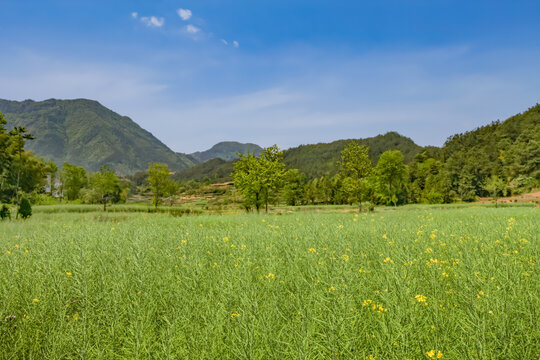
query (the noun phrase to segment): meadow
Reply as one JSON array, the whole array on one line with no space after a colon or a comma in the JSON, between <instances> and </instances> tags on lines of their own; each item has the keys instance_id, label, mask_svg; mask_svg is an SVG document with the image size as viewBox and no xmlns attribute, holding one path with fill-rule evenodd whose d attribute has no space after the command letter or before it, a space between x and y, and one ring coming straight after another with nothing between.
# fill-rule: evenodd
<instances>
[{"instance_id":1,"label":"meadow","mask_svg":"<svg viewBox=\"0 0 540 360\"><path fill-rule=\"evenodd\" d=\"M164 213L81 212L41 211L38 206L29 221L0 222L0 359L430 359L538 359L540 354L538 251L539 247L540 211L533 207L418 207L365 213L304 211L271 215L241 214L174 216Z\"/></svg>"}]
</instances>

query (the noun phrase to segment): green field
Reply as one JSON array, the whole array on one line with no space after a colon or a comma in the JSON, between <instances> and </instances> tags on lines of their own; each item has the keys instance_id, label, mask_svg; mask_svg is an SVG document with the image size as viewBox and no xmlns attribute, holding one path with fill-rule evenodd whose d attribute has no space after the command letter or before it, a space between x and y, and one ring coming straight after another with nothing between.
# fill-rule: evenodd
<instances>
[{"instance_id":1,"label":"green field","mask_svg":"<svg viewBox=\"0 0 540 360\"><path fill-rule=\"evenodd\" d=\"M418 207L364 214L303 211L279 215L195 215L174 217L168 214L83 212L67 213L34 209L35 215L26 222L0 222L0 359L379 359L538 359L540 354L538 253L539 249L540 210L530 207L484 208Z\"/></svg>"}]
</instances>

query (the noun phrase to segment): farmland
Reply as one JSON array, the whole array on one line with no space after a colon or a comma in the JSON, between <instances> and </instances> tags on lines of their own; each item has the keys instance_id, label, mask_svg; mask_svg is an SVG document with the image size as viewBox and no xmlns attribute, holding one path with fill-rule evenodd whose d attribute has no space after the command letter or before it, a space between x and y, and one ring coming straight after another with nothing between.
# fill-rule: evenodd
<instances>
[{"instance_id":1,"label":"farmland","mask_svg":"<svg viewBox=\"0 0 540 360\"><path fill-rule=\"evenodd\" d=\"M538 256L540 217L537 207L416 207L367 213L306 211L271 215L240 214L175 216L140 212L80 212L42 211L36 206L34 216L26 222L0 222L0 359L138 358L143 359L266 359L270 358L327 359L537 359L540 353Z\"/></svg>"}]
</instances>

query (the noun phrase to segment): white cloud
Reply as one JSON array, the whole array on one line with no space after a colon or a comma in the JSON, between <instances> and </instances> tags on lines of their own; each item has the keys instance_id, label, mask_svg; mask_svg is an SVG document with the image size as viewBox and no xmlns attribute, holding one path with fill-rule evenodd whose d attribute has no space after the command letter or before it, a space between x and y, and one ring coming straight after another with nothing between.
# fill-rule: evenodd
<instances>
[{"instance_id":1,"label":"white cloud","mask_svg":"<svg viewBox=\"0 0 540 360\"><path fill-rule=\"evenodd\" d=\"M195 34L199 32L200 32L200 28L197 27L193 25L190 24L185 27L185 29L186 31L191 34Z\"/></svg>"},{"instance_id":2,"label":"white cloud","mask_svg":"<svg viewBox=\"0 0 540 360\"><path fill-rule=\"evenodd\" d=\"M157 27L159 28L163 26L165 21L164 18L160 17L160 18L153 16L149 16L151 17L141 17L141 22L143 22L146 26L151 27Z\"/></svg>"},{"instance_id":3,"label":"white cloud","mask_svg":"<svg viewBox=\"0 0 540 360\"><path fill-rule=\"evenodd\" d=\"M233 41L233 45L235 48L239 48L239 44L238 41L234 40L236 41Z\"/></svg>"},{"instance_id":4,"label":"white cloud","mask_svg":"<svg viewBox=\"0 0 540 360\"><path fill-rule=\"evenodd\" d=\"M138 13L136 12L132 12L131 15L133 19L137 19L138 17Z\"/></svg>"},{"instance_id":5,"label":"white cloud","mask_svg":"<svg viewBox=\"0 0 540 360\"><path fill-rule=\"evenodd\" d=\"M221 41L224 45L228 45L229 44L227 40L223 39L221 39Z\"/></svg>"},{"instance_id":6,"label":"white cloud","mask_svg":"<svg viewBox=\"0 0 540 360\"><path fill-rule=\"evenodd\" d=\"M185 21L189 20L192 16L192 14L191 10L187 9L183 9L181 8L177 10L178 15Z\"/></svg>"}]
</instances>

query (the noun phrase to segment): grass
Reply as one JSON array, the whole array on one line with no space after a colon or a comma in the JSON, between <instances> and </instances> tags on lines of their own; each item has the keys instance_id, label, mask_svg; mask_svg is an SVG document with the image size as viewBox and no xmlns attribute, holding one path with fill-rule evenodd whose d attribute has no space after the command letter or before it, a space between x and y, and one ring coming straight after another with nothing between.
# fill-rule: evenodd
<instances>
[{"instance_id":1,"label":"grass","mask_svg":"<svg viewBox=\"0 0 540 360\"><path fill-rule=\"evenodd\" d=\"M37 211L28 222L0 222L0 359L71 359L75 358L128 359L286 359L430 359L440 354L442 359L537 359L540 353L538 255L540 214L538 209L526 207L490 208L446 208L417 207L369 214L304 212L275 215L208 215L175 217L165 214Z\"/></svg>"}]
</instances>

